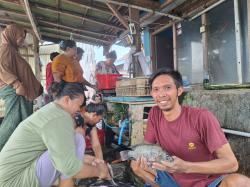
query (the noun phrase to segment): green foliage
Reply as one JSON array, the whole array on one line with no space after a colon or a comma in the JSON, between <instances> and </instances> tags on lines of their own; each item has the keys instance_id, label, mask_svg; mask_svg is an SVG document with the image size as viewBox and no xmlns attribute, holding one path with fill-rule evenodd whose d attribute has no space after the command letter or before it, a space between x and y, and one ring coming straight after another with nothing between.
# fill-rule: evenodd
<instances>
[{"instance_id":1,"label":"green foliage","mask_svg":"<svg viewBox=\"0 0 250 187\"><path fill-rule=\"evenodd\" d=\"M118 122L120 120L125 120L123 119L128 118L128 110L129 106L126 104L122 104L116 103L113 105L114 113L114 118L115 122Z\"/></svg>"}]
</instances>

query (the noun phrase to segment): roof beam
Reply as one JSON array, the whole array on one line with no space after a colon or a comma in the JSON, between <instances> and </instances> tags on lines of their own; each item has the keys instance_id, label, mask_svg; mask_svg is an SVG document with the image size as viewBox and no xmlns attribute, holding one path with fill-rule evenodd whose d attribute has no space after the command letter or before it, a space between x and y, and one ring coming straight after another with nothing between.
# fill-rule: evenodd
<instances>
[{"instance_id":1,"label":"roof beam","mask_svg":"<svg viewBox=\"0 0 250 187\"><path fill-rule=\"evenodd\" d=\"M0 16L0 21L4 21L9 23L8 24L12 23L16 23L21 25L25 27L26 28L32 29L31 28L30 23L28 22L26 22L18 20L14 20L6 17ZM30 27L27 26L28 24L29 26Z\"/></svg>"},{"instance_id":2,"label":"roof beam","mask_svg":"<svg viewBox=\"0 0 250 187\"><path fill-rule=\"evenodd\" d=\"M165 8L167 6L175 0L165 0L165 2L161 4L161 9Z\"/></svg>"},{"instance_id":3,"label":"roof beam","mask_svg":"<svg viewBox=\"0 0 250 187\"><path fill-rule=\"evenodd\" d=\"M143 5L143 4L139 6L133 3L132 5L131 2L127 3L127 1L123 0L96 0L100 2L105 2L106 4L106 2L119 5L125 6L127 7L136 9L141 10L146 12L155 13L155 14L168 17L172 19L178 20L182 20L182 18L166 13L160 12L162 11L157 11L151 7L147 7Z\"/></svg>"},{"instance_id":4,"label":"roof beam","mask_svg":"<svg viewBox=\"0 0 250 187\"><path fill-rule=\"evenodd\" d=\"M95 23L100 25L104 25L105 26L110 27L117 30L123 30L121 31L125 30L124 28L108 23L104 23L100 21L94 20L93 18L89 18L85 16L79 15L81 14L75 14L74 12L74 14L68 11L64 11L60 10L60 11L55 10L52 8L44 7L46 6L36 3L32 3L31 6L32 4L36 5L37 8L50 11L51 12L59 13L64 15L73 17L79 19L84 20ZM10 1L12 2L5 0L0 0L1 3L1 1L3 2L17 5L21 5L16 1ZM71 0L64 0L62 1L67 1L67 2ZM78 6L80 5L75 4ZM110 14L112 15L111 11ZM12 14L14 14L13 12Z\"/></svg>"},{"instance_id":5,"label":"roof beam","mask_svg":"<svg viewBox=\"0 0 250 187\"><path fill-rule=\"evenodd\" d=\"M36 25L36 21L35 23L36 20L34 19L32 14L31 11L30 7L29 2L28 0L21 0L21 1L23 5L27 15L29 19L33 30L38 40L41 41L41 37L39 33L38 29Z\"/></svg>"},{"instance_id":6,"label":"roof beam","mask_svg":"<svg viewBox=\"0 0 250 187\"><path fill-rule=\"evenodd\" d=\"M75 5L75 6L84 8L94 10L105 14L112 15L112 14L109 10L109 9L100 8L98 7L89 5L78 0L62 0L63 2L67 2L69 4Z\"/></svg>"},{"instance_id":7,"label":"roof beam","mask_svg":"<svg viewBox=\"0 0 250 187\"><path fill-rule=\"evenodd\" d=\"M79 33L80 32L86 35L87 34L91 34L97 36L109 37L113 39L117 38L117 36L112 34L104 33L95 32L83 29L71 27L65 25L54 23L53 22L40 20L38 18L38 23L42 24L51 25L49 26L59 27L63 29L66 29L71 30L77 33L77 32ZM30 22L27 22L14 19L10 19L10 18L5 16L5 17L0 16L0 20L10 22L8 23L12 22L21 24L30 25ZM15 15L19 17L22 17L28 20L27 16L25 14L13 12L8 10L3 10L8 14ZM95 38L93 36L92 37L94 40Z\"/></svg>"},{"instance_id":8,"label":"roof beam","mask_svg":"<svg viewBox=\"0 0 250 187\"><path fill-rule=\"evenodd\" d=\"M111 42L106 41L108 40L104 40L99 38L95 38L90 36L82 35L78 33L74 32L73 33L69 31L63 31L56 29L51 28L47 28L45 29L53 31L55 32L59 32L57 31L64 33L74 34L74 35L82 38L86 38L97 41L100 43L100 42L104 44L110 44ZM31 23L22 21L14 20L4 17L0 16L0 21L5 21L9 23L16 23L22 25L26 25L23 27L31 29L30 28L32 27L27 27L27 25L31 25L29 24ZM45 24L50 24L54 26L59 26L60 28L60 25L54 24L49 22L43 21L41 21L47 23ZM65 26L61 26L68 29L70 29L70 27ZM79 31L79 29L74 29L75 31Z\"/></svg>"},{"instance_id":9,"label":"roof beam","mask_svg":"<svg viewBox=\"0 0 250 187\"><path fill-rule=\"evenodd\" d=\"M106 4L110 9L113 13L123 25L126 29L129 29L128 23L127 22L119 12L114 6L115 5L109 4L111 3L106 3Z\"/></svg>"},{"instance_id":10,"label":"roof beam","mask_svg":"<svg viewBox=\"0 0 250 187\"><path fill-rule=\"evenodd\" d=\"M57 29L53 28L45 28L45 30L46 30L50 31L49 30L53 32L57 32L69 34L73 34L75 36L80 37L84 39L90 40L97 41L96 43L108 44L112 43L110 42L109 41L97 38L90 37L85 35L83 35L73 32L62 30Z\"/></svg>"},{"instance_id":11,"label":"roof beam","mask_svg":"<svg viewBox=\"0 0 250 187\"><path fill-rule=\"evenodd\" d=\"M42 36L45 37L52 39L50 40L55 40L56 38L60 40L65 40L69 39L69 36L54 34L46 32L41 32ZM73 40L80 42L88 43L94 45L92 44L97 45L101 46L100 45L102 44L96 42L90 41L85 40L85 39L80 38L76 38Z\"/></svg>"},{"instance_id":12,"label":"roof beam","mask_svg":"<svg viewBox=\"0 0 250 187\"><path fill-rule=\"evenodd\" d=\"M91 22L96 24L101 25L108 27L111 27L117 30L125 30L124 28L108 23L103 23L105 22L94 20L96 19L91 18L78 14L67 11L57 10L39 5L40 6L35 6L40 9L45 10L52 12L61 14L66 16L70 16L75 18Z\"/></svg>"},{"instance_id":13,"label":"roof beam","mask_svg":"<svg viewBox=\"0 0 250 187\"><path fill-rule=\"evenodd\" d=\"M28 19L26 14L15 12L8 10L0 10L5 13L14 15L22 17L26 19ZM0 0L0 1L1 1L2 0Z\"/></svg>"},{"instance_id":14,"label":"roof beam","mask_svg":"<svg viewBox=\"0 0 250 187\"><path fill-rule=\"evenodd\" d=\"M109 32L114 33L115 32L114 29L110 28L109 31ZM114 15L110 17L108 21L110 22L115 16ZM117 10L118 12L122 6L120 5L116 8Z\"/></svg>"},{"instance_id":15,"label":"roof beam","mask_svg":"<svg viewBox=\"0 0 250 187\"><path fill-rule=\"evenodd\" d=\"M144 7L144 8L156 10L159 9L161 4L158 2L157 2L150 0L96 0L98 1L107 3L107 2L119 5L126 6L131 6L129 7L134 6L131 8L140 9L137 7Z\"/></svg>"},{"instance_id":16,"label":"roof beam","mask_svg":"<svg viewBox=\"0 0 250 187\"><path fill-rule=\"evenodd\" d=\"M91 34L99 36L109 37L113 38L117 38L117 36L115 35L102 33L96 32L91 31L79 28L70 27L65 25L60 24L47 21L39 20L38 21L39 23L46 24L57 27L64 28L62 29L67 29L77 32L81 32L87 34Z\"/></svg>"},{"instance_id":17,"label":"roof beam","mask_svg":"<svg viewBox=\"0 0 250 187\"><path fill-rule=\"evenodd\" d=\"M14 21L10 19L6 18L4 18L0 17L0 18L1 21L5 21L10 22L8 23L0 23L0 26L7 26L7 25L12 22L17 23L22 25L23 24L30 24L26 22L22 22L14 20ZM53 38L64 39L68 39L68 37L64 36L60 36L60 35L47 32L40 31L42 32L39 32L43 35L48 36ZM79 37L74 40L82 42L84 41L85 43L86 41L86 38L82 39L84 38L77 36ZM97 44L100 45L100 42L88 41L86 42L92 44L93 43L95 43L97 46ZM25 27L25 28L29 30L31 28L29 27L23 26Z\"/></svg>"}]
</instances>

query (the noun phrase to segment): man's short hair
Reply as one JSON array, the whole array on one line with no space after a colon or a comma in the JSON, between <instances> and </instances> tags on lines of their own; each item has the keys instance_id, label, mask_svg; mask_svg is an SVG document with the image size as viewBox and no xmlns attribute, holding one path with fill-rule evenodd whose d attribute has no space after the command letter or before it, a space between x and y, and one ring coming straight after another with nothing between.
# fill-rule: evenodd
<instances>
[{"instance_id":1,"label":"man's short hair","mask_svg":"<svg viewBox=\"0 0 250 187\"><path fill-rule=\"evenodd\" d=\"M85 52L82 48L78 47L77 48L77 54L83 54Z\"/></svg>"},{"instance_id":2,"label":"man's short hair","mask_svg":"<svg viewBox=\"0 0 250 187\"><path fill-rule=\"evenodd\" d=\"M114 50L106 54L106 58L109 59L109 58L114 59L116 59L117 58L116 51L114 51Z\"/></svg>"},{"instance_id":3,"label":"man's short hair","mask_svg":"<svg viewBox=\"0 0 250 187\"><path fill-rule=\"evenodd\" d=\"M51 53L50 54L50 59L52 62L54 58L60 54L57 52L53 52Z\"/></svg>"},{"instance_id":4,"label":"man's short hair","mask_svg":"<svg viewBox=\"0 0 250 187\"><path fill-rule=\"evenodd\" d=\"M65 40L61 41L59 45L61 50L66 51L67 48L72 48L76 47L76 42L72 40Z\"/></svg>"},{"instance_id":5,"label":"man's short hair","mask_svg":"<svg viewBox=\"0 0 250 187\"><path fill-rule=\"evenodd\" d=\"M86 111L90 113L96 113L98 115L105 115L106 111L106 108L104 104L101 104L91 103L86 106Z\"/></svg>"},{"instance_id":6,"label":"man's short hair","mask_svg":"<svg viewBox=\"0 0 250 187\"><path fill-rule=\"evenodd\" d=\"M149 81L150 88L152 89L152 84L153 82L158 76L163 75L167 75L173 78L175 84L177 88L181 87L183 86L182 77L182 76L178 71L164 68L160 68L162 69L159 69L150 76Z\"/></svg>"}]
</instances>

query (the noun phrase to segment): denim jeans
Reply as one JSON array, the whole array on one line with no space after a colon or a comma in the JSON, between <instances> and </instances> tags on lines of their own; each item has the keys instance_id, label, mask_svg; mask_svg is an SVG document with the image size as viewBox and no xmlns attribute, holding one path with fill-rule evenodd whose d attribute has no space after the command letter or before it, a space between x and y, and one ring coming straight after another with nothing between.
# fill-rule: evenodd
<instances>
[{"instance_id":1,"label":"denim jeans","mask_svg":"<svg viewBox=\"0 0 250 187\"><path fill-rule=\"evenodd\" d=\"M159 187L180 187L176 182L171 175L166 172L157 170L157 174L155 178L155 182L159 185L161 186ZM144 186L145 187L152 187L151 185L146 183Z\"/></svg>"},{"instance_id":2,"label":"denim jeans","mask_svg":"<svg viewBox=\"0 0 250 187\"><path fill-rule=\"evenodd\" d=\"M170 174L166 173L168 172L160 171L158 169L157 174L155 178L155 182L161 187L180 187ZM212 182L212 183L207 186L209 187L218 187L218 186L222 180L223 180L224 176L221 176L219 177ZM151 185L146 183L144 186L145 187L151 187Z\"/></svg>"}]
</instances>

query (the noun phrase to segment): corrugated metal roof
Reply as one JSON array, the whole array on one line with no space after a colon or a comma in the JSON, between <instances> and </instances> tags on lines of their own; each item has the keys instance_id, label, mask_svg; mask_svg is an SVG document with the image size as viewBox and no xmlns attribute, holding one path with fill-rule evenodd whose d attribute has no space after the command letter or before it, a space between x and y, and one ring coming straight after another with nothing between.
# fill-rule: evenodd
<instances>
[{"instance_id":1,"label":"corrugated metal roof","mask_svg":"<svg viewBox=\"0 0 250 187\"><path fill-rule=\"evenodd\" d=\"M144 26L155 23L149 27L153 29L157 28L157 19L162 19L163 16L166 23L175 18L181 18L185 10L192 6L193 3L205 4L210 1L218 1L216 0L168 0L164 1L154 0L135 0L131 1L125 0L58 0L0 0L0 25L5 25L14 22L34 30L34 24L31 28L30 18L26 15L29 9L31 13L39 34L43 40L57 42L62 39L69 39L71 35L75 40L96 45L109 45L113 43L127 30L124 26L107 5L108 2L113 5L115 9L125 20L125 24L130 23L128 7L140 10L140 25ZM156 19L150 19L154 14L159 14ZM184 7L184 10L178 11L178 7ZM29 7L26 6L28 2ZM160 2L164 2L161 5Z\"/></svg>"}]
</instances>

